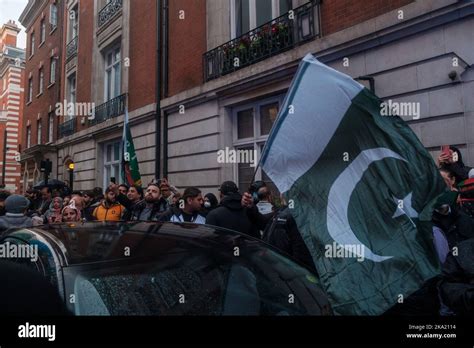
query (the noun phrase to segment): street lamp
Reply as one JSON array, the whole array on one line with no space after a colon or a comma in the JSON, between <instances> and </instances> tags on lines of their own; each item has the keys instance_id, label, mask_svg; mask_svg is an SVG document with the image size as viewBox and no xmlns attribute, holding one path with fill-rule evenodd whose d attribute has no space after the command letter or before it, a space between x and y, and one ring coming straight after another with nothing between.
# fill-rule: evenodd
<instances>
[{"instance_id":1,"label":"street lamp","mask_svg":"<svg viewBox=\"0 0 474 348\"><path fill-rule=\"evenodd\" d=\"M69 180L71 193L73 190L73 184L74 176L73 177L74 170L74 166L75 168L74 162L70 162L68 166L69 174Z\"/></svg>"}]
</instances>

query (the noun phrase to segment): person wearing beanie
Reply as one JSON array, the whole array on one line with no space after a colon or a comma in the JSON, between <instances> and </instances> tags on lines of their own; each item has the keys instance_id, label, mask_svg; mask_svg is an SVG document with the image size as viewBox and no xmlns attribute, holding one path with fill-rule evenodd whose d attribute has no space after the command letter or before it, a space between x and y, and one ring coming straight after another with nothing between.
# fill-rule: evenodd
<instances>
[{"instance_id":1,"label":"person wearing beanie","mask_svg":"<svg viewBox=\"0 0 474 348\"><path fill-rule=\"evenodd\" d=\"M14 194L7 197L5 201L5 216L0 216L0 233L3 233L9 229L14 228L29 227L33 226L33 222L31 218L26 216L25 214L30 204L29 200L25 197L21 195Z\"/></svg>"}]
</instances>

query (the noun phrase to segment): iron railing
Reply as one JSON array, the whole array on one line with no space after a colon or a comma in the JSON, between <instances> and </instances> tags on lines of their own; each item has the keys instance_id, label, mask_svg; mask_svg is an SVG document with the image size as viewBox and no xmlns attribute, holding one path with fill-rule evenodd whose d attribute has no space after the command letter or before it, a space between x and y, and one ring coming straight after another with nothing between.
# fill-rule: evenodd
<instances>
[{"instance_id":1,"label":"iron railing","mask_svg":"<svg viewBox=\"0 0 474 348\"><path fill-rule=\"evenodd\" d=\"M122 10L122 0L112 0L108 3L99 11L98 16L98 26L99 28L106 23L113 17L115 16L115 14Z\"/></svg>"},{"instance_id":2,"label":"iron railing","mask_svg":"<svg viewBox=\"0 0 474 348\"><path fill-rule=\"evenodd\" d=\"M76 119L75 117L58 125L58 138L63 138L63 137L71 135L75 133L76 127Z\"/></svg>"},{"instance_id":3,"label":"iron railing","mask_svg":"<svg viewBox=\"0 0 474 348\"><path fill-rule=\"evenodd\" d=\"M125 93L114 98L100 105L95 108L95 113L93 118L89 119L89 124L90 126L98 124L103 122L109 119L114 118L124 113L126 104L127 94Z\"/></svg>"},{"instance_id":4,"label":"iron railing","mask_svg":"<svg viewBox=\"0 0 474 348\"><path fill-rule=\"evenodd\" d=\"M284 14L236 38L205 53L203 57L204 71L204 81L208 81L233 72L240 69L273 56L320 36L320 22L319 18L320 8L320 0L313 0ZM317 17L315 23L315 13Z\"/></svg>"},{"instance_id":5,"label":"iron railing","mask_svg":"<svg viewBox=\"0 0 474 348\"><path fill-rule=\"evenodd\" d=\"M74 38L67 44L66 49L66 61L70 60L73 57L77 54L78 46L78 36L77 36Z\"/></svg>"}]
</instances>

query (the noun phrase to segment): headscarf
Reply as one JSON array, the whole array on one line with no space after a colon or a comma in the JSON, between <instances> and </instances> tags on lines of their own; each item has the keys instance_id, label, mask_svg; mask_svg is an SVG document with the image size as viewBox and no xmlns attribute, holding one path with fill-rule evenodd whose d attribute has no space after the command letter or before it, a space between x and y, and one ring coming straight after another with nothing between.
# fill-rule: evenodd
<instances>
[{"instance_id":1,"label":"headscarf","mask_svg":"<svg viewBox=\"0 0 474 348\"><path fill-rule=\"evenodd\" d=\"M75 201L73 200L71 200L69 204L70 205L65 206L61 211L61 215L63 215L64 212L67 208L75 210L76 212L77 218L76 216L76 221L80 221L81 219L81 213L79 209L75 206Z\"/></svg>"},{"instance_id":2,"label":"headscarf","mask_svg":"<svg viewBox=\"0 0 474 348\"><path fill-rule=\"evenodd\" d=\"M49 208L45 214L45 217L47 221L47 223L55 223L62 222L62 217L63 199L60 197L54 197L51 202L49 206ZM61 206L57 209L54 208L54 203L59 200L60 205Z\"/></svg>"}]
</instances>

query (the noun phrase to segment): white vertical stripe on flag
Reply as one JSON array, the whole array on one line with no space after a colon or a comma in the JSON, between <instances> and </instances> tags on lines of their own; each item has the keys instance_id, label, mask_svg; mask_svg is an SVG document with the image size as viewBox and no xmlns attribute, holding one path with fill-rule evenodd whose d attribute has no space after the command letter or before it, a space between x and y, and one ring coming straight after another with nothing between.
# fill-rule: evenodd
<instances>
[{"instance_id":1,"label":"white vertical stripe on flag","mask_svg":"<svg viewBox=\"0 0 474 348\"><path fill-rule=\"evenodd\" d=\"M309 53L302 61L291 85L269 138L262 157L262 168L282 193L288 191L297 179L307 172L317 161L332 137L351 104L353 99L364 87L349 76L339 72L321 63Z\"/></svg>"}]
</instances>

